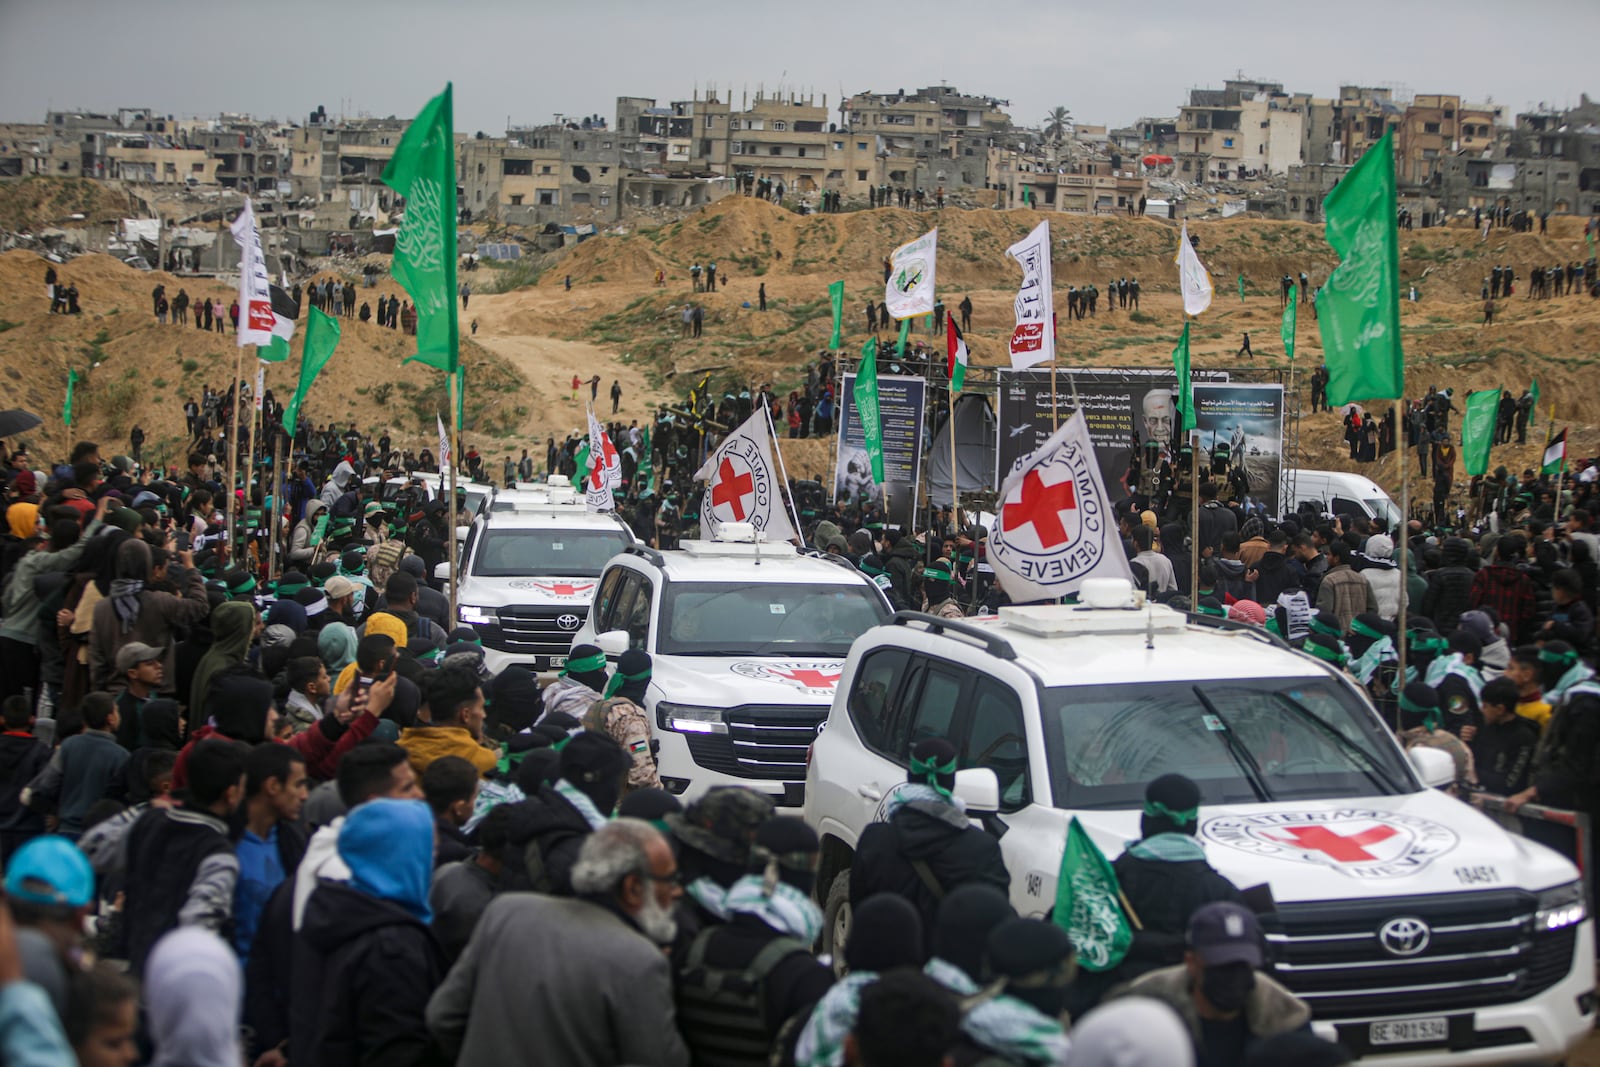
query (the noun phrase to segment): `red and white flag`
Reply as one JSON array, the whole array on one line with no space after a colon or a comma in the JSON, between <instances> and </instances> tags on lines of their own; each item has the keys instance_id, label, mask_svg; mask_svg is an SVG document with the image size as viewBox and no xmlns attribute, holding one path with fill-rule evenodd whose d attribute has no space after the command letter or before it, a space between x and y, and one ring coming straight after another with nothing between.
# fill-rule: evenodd
<instances>
[{"instance_id":1,"label":"red and white flag","mask_svg":"<svg viewBox=\"0 0 1600 1067\"><path fill-rule=\"evenodd\" d=\"M695 474L695 480L708 482L700 507L701 537L714 539L718 527L724 522L749 522L770 541L786 541L798 536L785 509L781 478L773 457L767 413L759 407L749 419L727 437Z\"/></svg>"},{"instance_id":2,"label":"red and white flag","mask_svg":"<svg viewBox=\"0 0 1600 1067\"><path fill-rule=\"evenodd\" d=\"M273 343L275 322L270 289L271 283L266 271L259 233L251 201L247 196L243 208L230 227L234 239L239 246L241 255L238 300L240 311L236 332L237 345L248 345L269 346Z\"/></svg>"},{"instance_id":3,"label":"red and white flag","mask_svg":"<svg viewBox=\"0 0 1600 1067\"><path fill-rule=\"evenodd\" d=\"M1085 579L1093 577L1132 578L1110 502L1107 496L1084 415L1078 410L1036 451L1018 461L1004 482L997 505L997 527L989 539L987 556L1004 591L1017 603L1051 600L1077 591Z\"/></svg>"},{"instance_id":4,"label":"red and white flag","mask_svg":"<svg viewBox=\"0 0 1600 1067\"><path fill-rule=\"evenodd\" d=\"M584 485L588 511L608 511L616 509L613 490L621 484L620 456L605 430L591 410L587 413L589 436L589 451L588 470Z\"/></svg>"},{"instance_id":5,"label":"red and white flag","mask_svg":"<svg viewBox=\"0 0 1600 1067\"><path fill-rule=\"evenodd\" d=\"M947 375L952 393L959 393L963 386L965 373L969 362L969 353L962 334L953 317L947 320Z\"/></svg>"},{"instance_id":6,"label":"red and white flag","mask_svg":"<svg viewBox=\"0 0 1600 1067\"><path fill-rule=\"evenodd\" d=\"M1023 270L1023 279L1015 299L1016 324L1010 339L1010 355L1013 368L1024 368L1055 359L1053 296L1053 274L1048 220L1043 221L1023 239L1007 249L1007 255L1016 260Z\"/></svg>"}]
</instances>

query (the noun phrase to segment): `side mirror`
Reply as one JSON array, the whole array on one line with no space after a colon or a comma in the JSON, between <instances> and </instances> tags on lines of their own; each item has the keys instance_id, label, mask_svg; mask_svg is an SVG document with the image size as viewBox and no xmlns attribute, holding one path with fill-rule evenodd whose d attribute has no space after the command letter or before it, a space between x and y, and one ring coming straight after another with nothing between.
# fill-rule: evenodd
<instances>
[{"instance_id":1,"label":"side mirror","mask_svg":"<svg viewBox=\"0 0 1600 1067\"><path fill-rule=\"evenodd\" d=\"M468 526L457 526L455 529L457 542L464 542L468 536L469 528Z\"/></svg>"},{"instance_id":2,"label":"side mirror","mask_svg":"<svg viewBox=\"0 0 1600 1067\"><path fill-rule=\"evenodd\" d=\"M974 817L999 812L1000 794L998 779L994 771L988 768L971 768L958 771L955 777L953 793L963 801L968 815Z\"/></svg>"},{"instance_id":3,"label":"side mirror","mask_svg":"<svg viewBox=\"0 0 1600 1067\"><path fill-rule=\"evenodd\" d=\"M1448 753L1440 749L1420 747L1411 748L1408 754L1411 763L1424 785L1433 788L1442 788L1451 785L1456 779L1455 761Z\"/></svg>"},{"instance_id":4,"label":"side mirror","mask_svg":"<svg viewBox=\"0 0 1600 1067\"><path fill-rule=\"evenodd\" d=\"M629 648L629 635L627 631L621 630L611 630L598 635L594 642L608 657L618 657Z\"/></svg>"},{"instance_id":5,"label":"side mirror","mask_svg":"<svg viewBox=\"0 0 1600 1067\"><path fill-rule=\"evenodd\" d=\"M441 581L448 581L450 574L450 562L446 560L437 564L433 573L434 578Z\"/></svg>"}]
</instances>

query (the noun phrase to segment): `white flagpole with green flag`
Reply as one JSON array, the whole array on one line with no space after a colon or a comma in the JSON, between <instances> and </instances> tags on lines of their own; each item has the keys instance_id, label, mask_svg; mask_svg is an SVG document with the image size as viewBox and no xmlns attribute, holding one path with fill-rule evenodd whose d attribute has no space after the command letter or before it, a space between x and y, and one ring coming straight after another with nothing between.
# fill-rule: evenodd
<instances>
[{"instance_id":1,"label":"white flagpole with green flag","mask_svg":"<svg viewBox=\"0 0 1600 1067\"><path fill-rule=\"evenodd\" d=\"M1487 471L1497 426L1501 389L1472 391L1465 399L1465 408L1462 419L1462 458L1466 473L1471 477L1481 476Z\"/></svg>"},{"instance_id":2,"label":"white flagpole with green flag","mask_svg":"<svg viewBox=\"0 0 1600 1067\"><path fill-rule=\"evenodd\" d=\"M292 439L297 427L300 409L313 383L331 358L341 336L341 330L338 320L316 308L311 308L304 337L302 357L297 388L283 412L283 428Z\"/></svg>"},{"instance_id":3,"label":"white flagpole with green flag","mask_svg":"<svg viewBox=\"0 0 1600 1067\"><path fill-rule=\"evenodd\" d=\"M1182 440L1191 442L1190 509L1190 529L1191 557L1189 581L1191 610L1195 610L1197 602L1199 553L1198 530L1198 515L1200 503L1198 497L1198 448L1194 446L1192 432L1197 424L1194 408L1190 340L1190 322L1186 320L1179 340L1171 355L1179 391L1178 407Z\"/></svg>"},{"instance_id":4,"label":"white flagpole with green flag","mask_svg":"<svg viewBox=\"0 0 1600 1067\"><path fill-rule=\"evenodd\" d=\"M842 321L845 292L845 284L842 279L829 284L829 294L832 316L832 330L828 348L832 350L838 350L842 345Z\"/></svg>"},{"instance_id":5,"label":"white flagpole with green flag","mask_svg":"<svg viewBox=\"0 0 1600 1067\"><path fill-rule=\"evenodd\" d=\"M883 460L881 417L877 376L877 348L875 340L869 338L863 348L853 389L856 416L862 425L864 444L868 453L872 477L875 484L883 488L885 511L888 507Z\"/></svg>"},{"instance_id":6,"label":"white flagpole with green flag","mask_svg":"<svg viewBox=\"0 0 1600 1067\"><path fill-rule=\"evenodd\" d=\"M1326 393L1330 408L1361 400L1379 399L1397 402L1408 417L1404 386L1404 361L1400 328L1400 284L1394 132L1392 127L1357 162L1324 200L1326 238L1341 260L1317 294L1316 305L1328 376ZM1400 462L1402 480L1400 529L1395 532L1402 585L1408 572L1409 532L1409 463ZM1398 678L1405 678L1407 651L1406 631L1407 597L1399 598Z\"/></svg>"},{"instance_id":7,"label":"white flagpole with green flag","mask_svg":"<svg viewBox=\"0 0 1600 1067\"><path fill-rule=\"evenodd\" d=\"M409 358L439 369L447 375L448 405L452 418L450 441L452 453L459 447L458 393L459 339L456 279L457 252L456 233L457 204L453 130L453 85L448 82L442 93L429 101L407 129L382 175L383 182L405 198L404 218L396 236L391 272L411 296L417 316L417 353ZM449 468L448 507L450 576L449 591L452 625L457 619L458 572L456 465L453 455Z\"/></svg>"}]
</instances>

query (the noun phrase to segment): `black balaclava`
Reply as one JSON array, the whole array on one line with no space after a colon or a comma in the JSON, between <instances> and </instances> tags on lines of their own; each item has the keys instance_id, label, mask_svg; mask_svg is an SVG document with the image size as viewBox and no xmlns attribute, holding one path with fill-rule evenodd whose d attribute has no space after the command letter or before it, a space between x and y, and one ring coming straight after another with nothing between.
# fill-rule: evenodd
<instances>
[{"instance_id":1,"label":"black balaclava","mask_svg":"<svg viewBox=\"0 0 1600 1067\"><path fill-rule=\"evenodd\" d=\"M920 968L925 962L922 951L924 940L920 916L915 907L903 897L890 893L878 893L864 900L853 912L850 936L844 949L844 960L850 972L868 971L880 973L903 967Z\"/></svg>"},{"instance_id":2,"label":"black balaclava","mask_svg":"<svg viewBox=\"0 0 1600 1067\"><path fill-rule=\"evenodd\" d=\"M632 764L631 758L616 741L603 734L587 731L571 736L560 752L560 776L591 799L601 813L607 815L613 812L620 797L624 775Z\"/></svg>"},{"instance_id":3,"label":"black balaclava","mask_svg":"<svg viewBox=\"0 0 1600 1067\"><path fill-rule=\"evenodd\" d=\"M1067 992L1077 972L1074 946L1065 931L1053 923L1037 919L1015 918L1001 923L990 931L986 944L986 981L1004 979L1004 992L1029 1004L1047 1016L1056 1017L1064 1011Z\"/></svg>"},{"instance_id":4,"label":"black balaclava","mask_svg":"<svg viewBox=\"0 0 1600 1067\"><path fill-rule=\"evenodd\" d=\"M988 935L993 928L1016 914L1006 897L996 889L987 885L971 884L954 889L940 903L933 936L934 955L960 968L974 982L982 982L983 960Z\"/></svg>"},{"instance_id":5,"label":"black balaclava","mask_svg":"<svg viewBox=\"0 0 1600 1067\"><path fill-rule=\"evenodd\" d=\"M1176 833L1194 836L1198 827L1198 812L1201 801L1200 790L1194 781L1181 774L1166 774L1152 781L1146 788L1143 811L1141 817L1141 836L1147 838L1166 833Z\"/></svg>"}]
</instances>

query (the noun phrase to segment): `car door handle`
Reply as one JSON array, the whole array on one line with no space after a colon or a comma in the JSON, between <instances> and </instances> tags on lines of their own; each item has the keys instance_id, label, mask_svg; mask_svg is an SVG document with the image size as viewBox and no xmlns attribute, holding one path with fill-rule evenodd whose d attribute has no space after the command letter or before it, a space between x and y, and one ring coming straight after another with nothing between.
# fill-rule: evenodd
<instances>
[{"instance_id":1,"label":"car door handle","mask_svg":"<svg viewBox=\"0 0 1600 1067\"><path fill-rule=\"evenodd\" d=\"M882 792L875 785L863 784L857 787L858 794L867 799L874 801L878 801L882 799Z\"/></svg>"}]
</instances>

